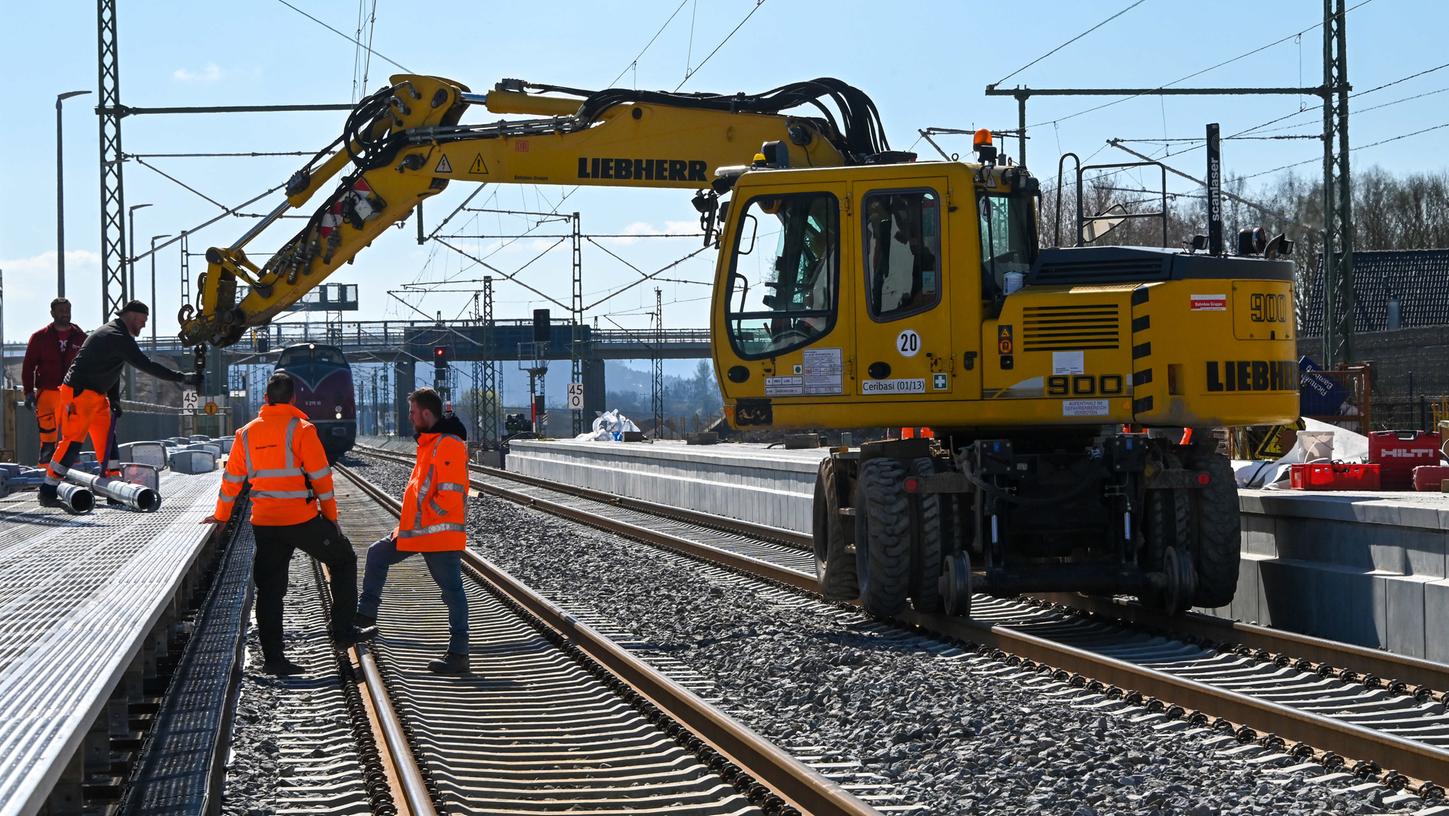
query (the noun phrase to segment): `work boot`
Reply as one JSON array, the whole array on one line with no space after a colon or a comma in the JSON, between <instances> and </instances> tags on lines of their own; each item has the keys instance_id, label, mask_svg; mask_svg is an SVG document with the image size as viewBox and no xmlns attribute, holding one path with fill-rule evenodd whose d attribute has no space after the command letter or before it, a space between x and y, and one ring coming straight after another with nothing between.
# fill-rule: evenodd
<instances>
[{"instance_id":1,"label":"work boot","mask_svg":"<svg viewBox=\"0 0 1449 816\"><path fill-rule=\"evenodd\" d=\"M344 648L349 647L360 641L369 640L376 632L376 626L366 629L356 626L352 626L342 629L333 627L330 632L330 637L336 646Z\"/></svg>"},{"instance_id":2,"label":"work boot","mask_svg":"<svg viewBox=\"0 0 1449 816\"><path fill-rule=\"evenodd\" d=\"M304 668L283 657L268 659L263 663L263 671L268 674L279 677L286 677L301 674L305 671Z\"/></svg>"},{"instance_id":3,"label":"work boot","mask_svg":"<svg viewBox=\"0 0 1449 816\"><path fill-rule=\"evenodd\" d=\"M38 502L40 506L49 508L60 507L61 503L58 497L58 489L55 485L41 484L38 489Z\"/></svg>"},{"instance_id":4,"label":"work boot","mask_svg":"<svg viewBox=\"0 0 1449 816\"><path fill-rule=\"evenodd\" d=\"M429 661L428 666L429 670L435 673L450 675L467 675L471 673L469 655L456 653L449 651L442 658Z\"/></svg>"}]
</instances>

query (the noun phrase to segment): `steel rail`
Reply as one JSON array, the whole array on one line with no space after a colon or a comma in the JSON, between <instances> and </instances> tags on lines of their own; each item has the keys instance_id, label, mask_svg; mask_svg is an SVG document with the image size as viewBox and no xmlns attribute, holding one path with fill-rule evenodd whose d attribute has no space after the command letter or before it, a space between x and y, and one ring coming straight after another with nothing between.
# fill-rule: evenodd
<instances>
[{"instance_id":1,"label":"steel rail","mask_svg":"<svg viewBox=\"0 0 1449 816\"><path fill-rule=\"evenodd\" d=\"M1136 604L1072 593L1038 593L1028 597L1135 626L1153 626L1180 636L1191 636L1227 646L1239 646L1335 669L1335 675L1347 671L1388 684L1397 681L1431 691L1434 699L1449 702L1449 665L1273 628L1195 613L1167 617ZM685 508L614 495L589 488L555 483L541 478L474 464L473 471L646 513L735 534L810 549L813 545L812 536L741 520L724 518ZM397 461L411 461L393 452L359 444L368 454ZM771 575L773 579L796 586L793 578ZM630 536L641 537L643 533L627 532ZM570 518L581 518L579 513L571 513Z\"/></svg>"},{"instance_id":2,"label":"steel rail","mask_svg":"<svg viewBox=\"0 0 1449 816\"><path fill-rule=\"evenodd\" d=\"M365 683L373 712L382 733L396 778L409 812L414 816L437 816L437 812L421 770L416 761L401 722L388 697L381 672L370 650L364 642L355 645L361 676Z\"/></svg>"},{"instance_id":3,"label":"steel rail","mask_svg":"<svg viewBox=\"0 0 1449 816\"><path fill-rule=\"evenodd\" d=\"M712 706L538 594L471 549L464 551L465 563L476 577L503 597L519 605L651 703L778 796L781 800L803 813L848 816L879 816L879 812L753 731ZM400 515L402 502L388 495L345 466L334 464L334 468L395 515ZM770 566L756 559L747 559L760 567Z\"/></svg>"},{"instance_id":4,"label":"steel rail","mask_svg":"<svg viewBox=\"0 0 1449 816\"><path fill-rule=\"evenodd\" d=\"M1364 678L1374 678L1386 685L1398 681L1431 691L1435 700L1449 700L1449 665L1278 629L1195 613L1168 618L1141 606L1105 598L1097 598L1071 594L1044 594L1033 596L1045 601L1063 604L1077 610L1132 624L1157 627L1219 643L1245 647L1337 669L1356 672Z\"/></svg>"},{"instance_id":5,"label":"steel rail","mask_svg":"<svg viewBox=\"0 0 1449 816\"><path fill-rule=\"evenodd\" d=\"M896 618L902 623L951 638L979 644L1214 716L1265 734L1269 733L1349 758L1375 762L1385 768L1420 780L1449 781L1449 751L1424 743L1158 671L1041 638L1004 626L949 616L908 611ZM475 489L586 524L818 594L815 576L615 519L603 519L589 512L473 479ZM1319 656L1352 661L1369 650L1257 627L1242 633L1276 645L1303 643ZM1375 655L1374 665L1389 667L1403 665L1397 655ZM516 474L489 468L486 474L517 481ZM574 488L541 483L551 489L577 495ZM1175 619L1153 620L1157 625L1176 626Z\"/></svg>"}]
</instances>

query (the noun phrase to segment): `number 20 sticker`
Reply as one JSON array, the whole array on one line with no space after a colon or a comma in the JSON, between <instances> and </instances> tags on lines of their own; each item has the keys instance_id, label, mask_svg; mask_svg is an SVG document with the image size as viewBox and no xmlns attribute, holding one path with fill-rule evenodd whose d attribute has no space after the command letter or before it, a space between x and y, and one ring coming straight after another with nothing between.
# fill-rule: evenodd
<instances>
[{"instance_id":1,"label":"number 20 sticker","mask_svg":"<svg viewBox=\"0 0 1449 816\"><path fill-rule=\"evenodd\" d=\"M896 344L897 349L902 356L907 357L913 357L921 350L921 339L918 333L912 329L904 329L898 336Z\"/></svg>"}]
</instances>

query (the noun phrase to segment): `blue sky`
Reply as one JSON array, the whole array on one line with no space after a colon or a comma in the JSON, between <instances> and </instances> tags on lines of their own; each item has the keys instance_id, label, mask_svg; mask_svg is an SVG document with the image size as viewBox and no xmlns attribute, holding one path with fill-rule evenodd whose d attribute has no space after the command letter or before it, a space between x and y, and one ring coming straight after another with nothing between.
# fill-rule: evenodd
<instances>
[{"instance_id":1,"label":"blue sky","mask_svg":"<svg viewBox=\"0 0 1449 816\"><path fill-rule=\"evenodd\" d=\"M825 13L819 4L768 0L701 66L703 60L755 6L754 0L506 4L377 0L373 49L416 72L449 76L482 91L504 76L594 89L616 84L672 90L694 68L683 90L760 91L794 80L835 75L867 91L877 102L892 146L936 155L916 134L920 127L1015 127L1015 101L984 96L982 89L1132 3L1019 0L1013 3L836 2ZM123 103L138 106L348 102L354 100L355 46L276 0L225 4L126 0L119 11ZM55 279L54 98L59 91L96 88L96 11L90 3L0 1L7 40L0 66L11 80L5 128L0 129L0 268L5 272L5 340L20 340L42 324ZM1197 3L1148 0L1006 81L1039 86L1159 86L1307 28L1320 20L1320 0ZM1114 162L1128 157L1103 145L1107 138L1197 137L1211 120L1230 133L1316 103L1311 97L1139 98L1075 116L1110 99L1033 99L1031 168L1050 181L1061 150ZM127 153L312 151L336 137L345 116L333 113L129 117L122 132ZM1420 0L1371 0L1349 13L1350 73L1356 90L1367 90L1443 63L1442 32L1449 29L1449 3ZM384 236L330 280L362 284L363 319L466 315L465 294L407 296L408 306L386 293L404 283L479 278L480 270L443 247L416 245L412 225ZM93 95L66 102L67 286L78 322L88 327L100 322L97 130ZM580 212L585 233L645 233L694 228L688 192L579 190L562 207ZM153 158L144 160L230 207L286 179L302 158ZM1316 85L1321 77L1321 34L1317 29L1187 81L1185 86ZM196 226L221 210L135 161L126 163L126 204L153 203L135 214L139 243ZM1355 115L1352 144L1362 145L1449 122L1449 92ZM1355 152L1355 167L1378 165L1395 172L1441 170L1449 128ZM1235 141L1224 145L1228 171L1251 174L1318 155L1313 141ZM600 239L631 264L650 272L696 249L696 239ZM682 327L706 326L708 285L663 283L665 323ZM176 332L179 259L175 244L157 255L158 295L152 313L164 335ZM567 189L496 185L481 192L474 205L551 211ZM638 278L637 272L589 245L584 260L587 301ZM643 284L591 313L604 326L645 327L654 287ZM553 241L476 239L460 245L511 272ZM548 253L525 272L528 282L566 302L570 263L565 245ZM1355 111L1449 86L1448 68L1355 99ZM357 3L292 0L293 4L350 35L357 27ZM229 217L192 236L192 251L233 242L253 221ZM518 217L478 216L452 224L468 234L518 233L534 225ZM521 288L499 284L496 315L521 318L545 303ZM426 206L429 229L472 190L459 182ZM708 282L713 272L709 252L668 273L666 277ZM265 253L289 236L296 222L282 222L251 245ZM374 55L366 89L377 89L396 68ZM1199 151L1168 162L1197 175L1203 160ZM1291 133L1311 132L1321 117L1310 113L1282 124L1303 123ZM149 262L141 263L142 296L149 298ZM967 142L957 137L946 148L967 153ZM270 210L275 197L247 209ZM645 44L678 11L651 47Z\"/></svg>"}]
</instances>

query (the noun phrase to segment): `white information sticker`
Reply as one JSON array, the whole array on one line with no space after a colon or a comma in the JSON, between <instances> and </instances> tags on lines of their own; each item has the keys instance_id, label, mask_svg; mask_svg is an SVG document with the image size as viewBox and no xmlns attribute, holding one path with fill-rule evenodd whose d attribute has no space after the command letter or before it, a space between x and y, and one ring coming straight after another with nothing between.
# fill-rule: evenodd
<instances>
[{"instance_id":1,"label":"white information sticker","mask_svg":"<svg viewBox=\"0 0 1449 816\"><path fill-rule=\"evenodd\" d=\"M1080 350L1073 351L1058 351L1052 353L1053 375L1067 375L1084 373L1084 352Z\"/></svg>"},{"instance_id":2,"label":"white information sticker","mask_svg":"<svg viewBox=\"0 0 1449 816\"><path fill-rule=\"evenodd\" d=\"M904 357L913 357L917 355L921 349L922 342L919 334L914 329L905 329L899 333L897 340L897 350Z\"/></svg>"},{"instance_id":3,"label":"white information sticker","mask_svg":"<svg viewBox=\"0 0 1449 816\"><path fill-rule=\"evenodd\" d=\"M801 376L803 383L804 393L815 395L843 394L842 370L842 350L838 348L814 348L804 350L802 355Z\"/></svg>"},{"instance_id":4,"label":"white information sticker","mask_svg":"<svg viewBox=\"0 0 1449 816\"><path fill-rule=\"evenodd\" d=\"M1073 417L1106 416L1110 412L1108 400L1063 400L1063 415Z\"/></svg>"},{"instance_id":5,"label":"white information sticker","mask_svg":"<svg viewBox=\"0 0 1449 816\"><path fill-rule=\"evenodd\" d=\"M767 396L785 396L800 395L804 394L803 377L793 376L785 376L781 377L765 377L765 392Z\"/></svg>"},{"instance_id":6,"label":"white information sticker","mask_svg":"<svg viewBox=\"0 0 1449 816\"><path fill-rule=\"evenodd\" d=\"M861 384L862 394L880 395L899 394L918 394L925 393L925 378L898 378L896 379L864 380Z\"/></svg>"},{"instance_id":7,"label":"white information sticker","mask_svg":"<svg viewBox=\"0 0 1449 816\"><path fill-rule=\"evenodd\" d=\"M1227 311L1227 294L1190 294L1190 311Z\"/></svg>"}]
</instances>

